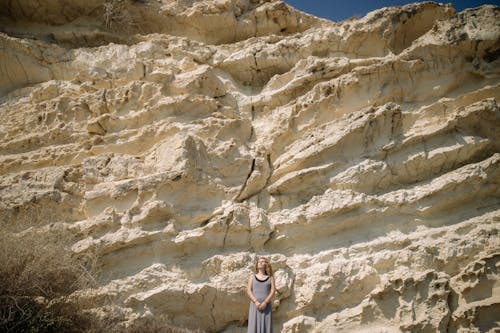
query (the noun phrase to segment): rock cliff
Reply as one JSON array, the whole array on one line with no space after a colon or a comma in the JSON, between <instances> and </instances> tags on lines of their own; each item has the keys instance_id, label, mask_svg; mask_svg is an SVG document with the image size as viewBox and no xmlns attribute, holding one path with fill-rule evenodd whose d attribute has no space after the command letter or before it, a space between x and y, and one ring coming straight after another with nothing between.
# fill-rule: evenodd
<instances>
[{"instance_id":1,"label":"rock cliff","mask_svg":"<svg viewBox=\"0 0 500 333\"><path fill-rule=\"evenodd\" d=\"M166 314L173 324L215 332L244 332L249 303L244 291L257 255L269 255L274 266L278 292L273 303L275 332L497 332L500 319L500 167L500 7L488 6L456 12L451 6L428 2L378 10L361 18L335 23L307 15L278 0L102 0L46 1L16 0L0 8L0 220L13 224L27 221L48 232L55 223L65 225L77 235L74 252L96 251L103 275L98 287L77 295L90 308L101 308L110 298L133 317Z\"/></svg>"}]
</instances>

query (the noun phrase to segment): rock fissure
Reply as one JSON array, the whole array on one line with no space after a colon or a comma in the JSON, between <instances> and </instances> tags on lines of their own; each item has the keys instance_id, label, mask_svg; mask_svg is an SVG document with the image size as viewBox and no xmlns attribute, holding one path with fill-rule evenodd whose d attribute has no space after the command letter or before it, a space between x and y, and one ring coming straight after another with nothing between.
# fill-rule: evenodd
<instances>
[{"instance_id":1,"label":"rock fissure","mask_svg":"<svg viewBox=\"0 0 500 333\"><path fill-rule=\"evenodd\" d=\"M247 198L242 198L240 197L243 192L247 186L249 180L251 176L255 169L255 158L253 158L251 163L250 170L239 192L235 198L236 203L237 202L241 202Z\"/></svg>"},{"instance_id":2,"label":"rock fissure","mask_svg":"<svg viewBox=\"0 0 500 333\"><path fill-rule=\"evenodd\" d=\"M224 236L222 242L222 249L225 249L226 247L226 241L230 228L231 222L233 219L234 212L232 210L227 216L224 221Z\"/></svg>"}]
</instances>

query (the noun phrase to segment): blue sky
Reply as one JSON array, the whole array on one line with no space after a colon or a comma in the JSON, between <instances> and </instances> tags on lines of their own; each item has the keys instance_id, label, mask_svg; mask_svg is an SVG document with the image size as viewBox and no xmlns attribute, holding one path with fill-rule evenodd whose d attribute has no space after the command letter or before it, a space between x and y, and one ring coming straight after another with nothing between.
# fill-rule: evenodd
<instances>
[{"instance_id":1,"label":"blue sky","mask_svg":"<svg viewBox=\"0 0 500 333\"><path fill-rule=\"evenodd\" d=\"M287 3L300 10L314 15L320 17L326 18L335 21L340 21L351 17L355 15L362 17L368 12L380 8L390 6L399 6L410 3L423 1L384 0L283 0ZM461 1L443 1L443 3L451 3L454 8L458 11L468 8L477 7L484 4L489 4L500 5L500 0L480 1L467 0Z\"/></svg>"}]
</instances>

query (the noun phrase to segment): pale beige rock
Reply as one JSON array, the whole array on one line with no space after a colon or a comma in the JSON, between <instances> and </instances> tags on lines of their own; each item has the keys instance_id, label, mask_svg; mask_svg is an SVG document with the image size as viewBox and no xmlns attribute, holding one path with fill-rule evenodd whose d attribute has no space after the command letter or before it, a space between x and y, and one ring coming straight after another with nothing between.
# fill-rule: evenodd
<instances>
[{"instance_id":1,"label":"pale beige rock","mask_svg":"<svg viewBox=\"0 0 500 333\"><path fill-rule=\"evenodd\" d=\"M491 5L456 13L451 6L428 2L375 11L362 18L333 23L299 12L279 0L77 1L39 5L27 0L18 0L0 10L0 219L9 223L33 222L48 233L51 225L63 225L75 232L74 252L96 251L103 274L98 287L74 294L87 308L102 312L109 299L132 320L146 316L166 316L172 324L216 332L245 332L249 301L244 291L258 255L269 255L275 269L277 294L273 302L275 332L492 332L497 329L500 306L499 263L500 189L500 71L500 8Z\"/></svg>"}]
</instances>

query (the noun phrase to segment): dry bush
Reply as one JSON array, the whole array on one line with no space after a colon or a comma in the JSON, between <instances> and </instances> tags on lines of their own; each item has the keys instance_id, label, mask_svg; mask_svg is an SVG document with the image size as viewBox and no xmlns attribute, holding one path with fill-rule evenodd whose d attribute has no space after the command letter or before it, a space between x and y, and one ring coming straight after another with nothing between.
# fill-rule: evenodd
<instances>
[{"instance_id":1,"label":"dry bush","mask_svg":"<svg viewBox=\"0 0 500 333\"><path fill-rule=\"evenodd\" d=\"M70 296L73 292L95 286L96 269L97 263L95 254L77 255L71 251L70 246L74 241L72 234L62 227L55 226L39 228L30 228L25 224L8 225L0 220L0 332L11 333L47 333L51 332L66 333L203 333L199 331L192 331L169 325L167 320L162 316L139 319L128 326L126 316L119 306L110 305L102 308L103 312L99 315L81 306L77 298Z\"/></svg>"},{"instance_id":2,"label":"dry bush","mask_svg":"<svg viewBox=\"0 0 500 333\"><path fill-rule=\"evenodd\" d=\"M78 304L68 298L75 290L87 287L92 283L92 275L90 271L93 261L90 256L75 256L69 248L70 235L61 228L51 228L50 232L41 232L31 228L19 233L13 232L11 228L2 223L0 230L0 332L28 332L32 333L51 332L82 332L81 328L88 325L92 318L80 310Z\"/></svg>"},{"instance_id":3,"label":"dry bush","mask_svg":"<svg viewBox=\"0 0 500 333\"><path fill-rule=\"evenodd\" d=\"M128 8L129 0L105 0L103 5L104 7L104 23L107 29L113 31L124 31L126 32L132 30L132 28L137 28L138 24L130 12Z\"/></svg>"}]
</instances>

